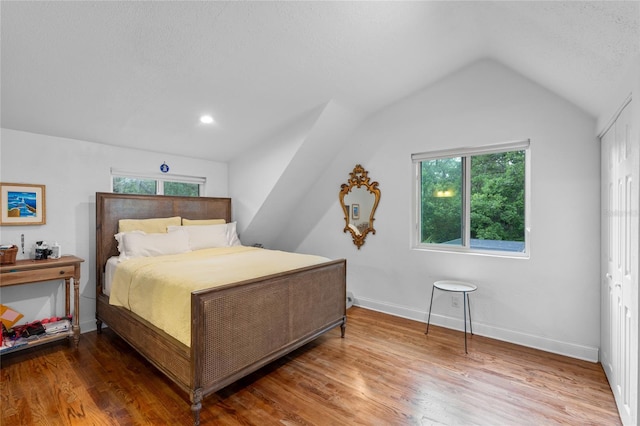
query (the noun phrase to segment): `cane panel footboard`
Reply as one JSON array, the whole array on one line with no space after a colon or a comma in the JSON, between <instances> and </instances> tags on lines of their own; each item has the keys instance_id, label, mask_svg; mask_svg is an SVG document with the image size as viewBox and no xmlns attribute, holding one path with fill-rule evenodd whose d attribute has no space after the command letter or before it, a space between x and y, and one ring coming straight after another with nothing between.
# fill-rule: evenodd
<instances>
[{"instance_id":1,"label":"cane panel footboard","mask_svg":"<svg viewBox=\"0 0 640 426\"><path fill-rule=\"evenodd\" d=\"M214 291L194 293L192 297L192 311L197 324L192 330L192 341L193 357L203 359L201 373L195 371L194 378L202 381L195 386L202 388L205 394L217 390L311 340L326 331L344 323L346 306L345 262L341 260L272 276L265 279L238 284Z\"/></svg>"}]
</instances>

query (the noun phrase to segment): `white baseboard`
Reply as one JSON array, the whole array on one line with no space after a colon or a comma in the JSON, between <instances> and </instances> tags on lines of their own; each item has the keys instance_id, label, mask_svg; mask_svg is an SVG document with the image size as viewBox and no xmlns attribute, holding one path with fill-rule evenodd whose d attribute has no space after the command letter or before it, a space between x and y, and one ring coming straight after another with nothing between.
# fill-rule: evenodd
<instances>
[{"instance_id":1,"label":"white baseboard","mask_svg":"<svg viewBox=\"0 0 640 426\"><path fill-rule=\"evenodd\" d=\"M592 362L599 362L598 354L599 348L563 342L547 338L483 324L474 320L473 324L474 334L549 352ZM426 324L428 312L413 309L402 306L355 296L354 305L368 309L404 318L422 322ZM464 325L462 319L432 313L430 321L431 324L462 331Z\"/></svg>"}]
</instances>

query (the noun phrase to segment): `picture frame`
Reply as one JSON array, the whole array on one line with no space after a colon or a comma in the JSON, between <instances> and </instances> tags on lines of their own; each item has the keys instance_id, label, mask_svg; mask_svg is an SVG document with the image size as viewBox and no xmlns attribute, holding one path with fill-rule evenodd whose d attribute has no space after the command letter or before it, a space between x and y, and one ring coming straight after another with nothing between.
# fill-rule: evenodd
<instances>
[{"instance_id":1,"label":"picture frame","mask_svg":"<svg viewBox=\"0 0 640 426\"><path fill-rule=\"evenodd\" d=\"M0 182L0 226L15 225L44 225L46 222L46 190L45 185L16 183L6 183Z\"/></svg>"},{"instance_id":2,"label":"picture frame","mask_svg":"<svg viewBox=\"0 0 640 426\"><path fill-rule=\"evenodd\" d=\"M359 204L352 204L352 217L355 221L356 220L360 218L359 209Z\"/></svg>"}]
</instances>

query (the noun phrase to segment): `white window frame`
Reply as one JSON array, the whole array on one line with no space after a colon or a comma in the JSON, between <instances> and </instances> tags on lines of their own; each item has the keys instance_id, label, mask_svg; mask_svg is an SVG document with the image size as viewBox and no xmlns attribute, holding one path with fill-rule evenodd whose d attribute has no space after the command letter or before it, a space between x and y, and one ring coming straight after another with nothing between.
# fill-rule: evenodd
<instances>
[{"instance_id":1,"label":"white window frame","mask_svg":"<svg viewBox=\"0 0 640 426\"><path fill-rule=\"evenodd\" d=\"M412 219L413 228L411 239L411 248L417 250L474 254L503 257L530 258L531 206L531 148L530 139L476 147L458 148L411 154L414 171L413 176ZM463 187L463 214L464 220L462 234L463 246L453 246L445 244L421 243L421 211L422 203L421 194L420 169L422 161L443 158L465 157L469 158L478 155L514 151L525 150L525 210L524 235L525 245L524 252L520 252L479 249L470 247L470 207L471 195L469 190L471 183L471 162L467 160L465 164Z\"/></svg>"},{"instance_id":2,"label":"white window frame","mask_svg":"<svg viewBox=\"0 0 640 426\"><path fill-rule=\"evenodd\" d=\"M113 192L113 185L114 177L120 177L144 179L154 180L157 182L156 195L164 195L164 182L192 183L199 185L199 195L200 197L204 196L205 192L206 178L194 176L173 174L169 175L160 173L148 173L111 168L110 185L110 192Z\"/></svg>"}]
</instances>

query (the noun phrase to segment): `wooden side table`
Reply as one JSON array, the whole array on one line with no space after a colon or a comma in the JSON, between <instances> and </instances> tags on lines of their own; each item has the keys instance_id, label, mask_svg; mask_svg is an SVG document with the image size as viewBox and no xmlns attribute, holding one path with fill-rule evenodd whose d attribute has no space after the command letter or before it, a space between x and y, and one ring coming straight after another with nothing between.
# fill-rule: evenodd
<instances>
[{"instance_id":1,"label":"wooden side table","mask_svg":"<svg viewBox=\"0 0 640 426\"><path fill-rule=\"evenodd\" d=\"M16 350L24 349L68 337L72 337L76 348L80 337L79 314L79 295L80 267L84 259L75 256L67 255L57 259L34 260L30 259L16 261L15 264L0 265L0 287L28 284L64 279L65 283L65 316L71 315L70 304L70 284L73 279L74 309L71 331L44 337L31 341L26 345L16 348Z\"/></svg>"},{"instance_id":2,"label":"wooden side table","mask_svg":"<svg viewBox=\"0 0 640 426\"><path fill-rule=\"evenodd\" d=\"M467 353L467 341L466 320L467 308L469 315L469 322L471 334L473 335L471 317L469 298L469 293L477 290L477 286L473 284L461 281L445 280L437 281L433 284L427 324L427 328L425 334L428 334L429 328L431 311L433 300L433 296L435 289L451 292L463 293L463 311L465 353Z\"/></svg>"}]
</instances>

